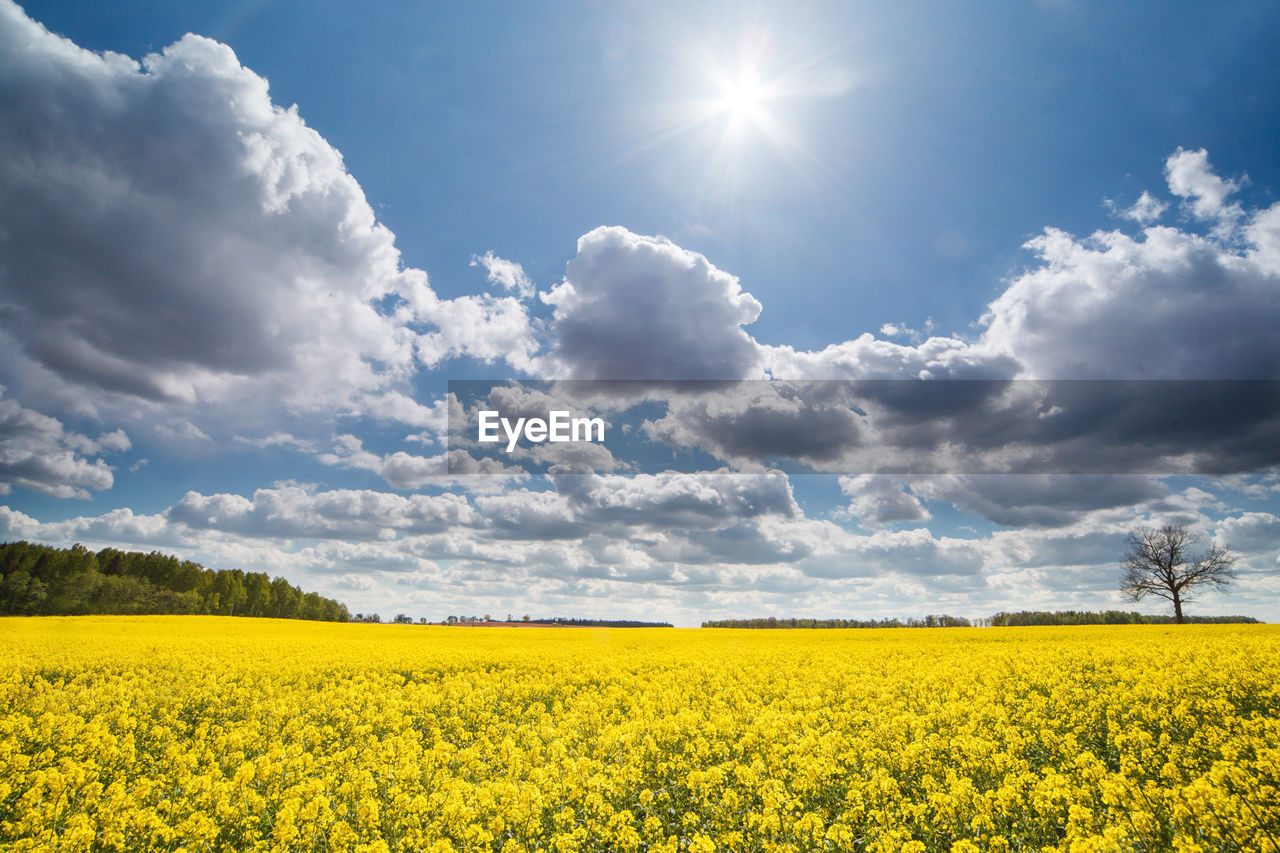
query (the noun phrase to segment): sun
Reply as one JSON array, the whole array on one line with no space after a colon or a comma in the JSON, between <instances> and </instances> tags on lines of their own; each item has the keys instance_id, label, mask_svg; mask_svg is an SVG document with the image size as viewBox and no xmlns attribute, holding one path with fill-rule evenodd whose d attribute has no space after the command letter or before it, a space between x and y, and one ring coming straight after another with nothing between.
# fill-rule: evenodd
<instances>
[{"instance_id":1,"label":"sun","mask_svg":"<svg viewBox=\"0 0 1280 853\"><path fill-rule=\"evenodd\" d=\"M713 67L709 82L713 88L713 95L705 102L706 106L704 120L723 122L727 136L739 141L748 127L765 130L771 126L772 120L769 109L769 103L777 94L774 84L761 78L755 67L743 66L735 77L718 67Z\"/></svg>"},{"instance_id":2,"label":"sun","mask_svg":"<svg viewBox=\"0 0 1280 853\"><path fill-rule=\"evenodd\" d=\"M747 71L739 77L721 82L721 92L716 104L717 111L728 115L732 121L741 121L745 119L757 120L764 117L765 103L768 98L768 88L762 84L754 72Z\"/></svg>"},{"instance_id":3,"label":"sun","mask_svg":"<svg viewBox=\"0 0 1280 853\"><path fill-rule=\"evenodd\" d=\"M699 34L696 39L660 31L653 42L657 55L667 61L652 76L652 101L627 111L614 148L620 161L661 146L665 156L664 174L686 168L692 187L728 210L786 168L806 178L823 177L812 184L825 190L841 185L840 158L814 148L806 136L819 101L841 98L853 88L856 78L843 64L844 45L826 48L819 44L778 46L770 27L752 25L737 33Z\"/></svg>"}]
</instances>

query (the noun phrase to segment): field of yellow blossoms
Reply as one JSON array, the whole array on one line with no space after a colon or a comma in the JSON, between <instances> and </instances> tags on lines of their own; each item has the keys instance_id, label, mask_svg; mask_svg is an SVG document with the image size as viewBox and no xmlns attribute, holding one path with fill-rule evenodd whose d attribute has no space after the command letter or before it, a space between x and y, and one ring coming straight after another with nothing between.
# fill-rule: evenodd
<instances>
[{"instance_id":1,"label":"field of yellow blossoms","mask_svg":"<svg viewBox=\"0 0 1280 853\"><path fill-rule=\"evenodd\" d=\"M1280 852L1280 628L1272 626L1184 626L808 631L423 627L192 617L51 617L0 621L0 850L385 851L1255 850Z\"/></svg>"}]
</instances>

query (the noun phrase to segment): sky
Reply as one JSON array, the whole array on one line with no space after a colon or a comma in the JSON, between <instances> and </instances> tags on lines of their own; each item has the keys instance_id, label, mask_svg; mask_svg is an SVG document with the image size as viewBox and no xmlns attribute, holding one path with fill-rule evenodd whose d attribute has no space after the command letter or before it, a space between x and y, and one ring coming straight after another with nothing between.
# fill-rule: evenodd
<instances>
[{"instance_id":1,"label":"sky","mask_svg":"<svg viewBox=\"0 0 1280 853\"><path fill-rule=\"evenodd\" d=\"M321 2L0 3L0 539L174 553L212 567L262 571L345 602L354 613L652 619L687 625L733 616L903 617L943 612L972 618L1014 609L1162 609L1160 600L1131 604L1118 591L1126 535L1141 527L1180 523L1239 557L1231 593L1206 592L1187 611L1280 617L1280 160L1280 70L1275 3L702 3L345 4ZM482 446L469 437L478 409L449 392L483 379L517 409L545 399L546 380L611 380L570 402L609 423L602 445ZM636 380L743 380L684 395Z\"/></svg>"}]
</instances>

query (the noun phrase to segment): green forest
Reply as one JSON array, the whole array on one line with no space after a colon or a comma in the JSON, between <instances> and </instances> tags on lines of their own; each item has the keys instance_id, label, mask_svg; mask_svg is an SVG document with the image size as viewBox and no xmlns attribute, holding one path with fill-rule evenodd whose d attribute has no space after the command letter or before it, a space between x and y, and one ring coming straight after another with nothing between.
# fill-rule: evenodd
<instances>
[{"instance_id":1,"label":"green forest","mask_svg":"<svg viewBox=\"0 0 1280 853\"><path fill-rule=\"evenodd\" d=\"M351 618L345 605L312 592L306 593L283 578L236 570L210 570L197 563L158 553L123 552L109 547L95 553L78 544L64 549L21 541L0 545L0 613L11 615L85 615L200 614L280 618L346 622Z\"/></svg>"}]
</instances>

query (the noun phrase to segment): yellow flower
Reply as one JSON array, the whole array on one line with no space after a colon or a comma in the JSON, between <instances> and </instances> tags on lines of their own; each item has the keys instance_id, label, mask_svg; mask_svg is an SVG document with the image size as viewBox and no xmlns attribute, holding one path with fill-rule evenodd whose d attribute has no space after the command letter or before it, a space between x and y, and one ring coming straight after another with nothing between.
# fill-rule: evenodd
<instances>
[{"instance_id":1,"label":"yellow flower","mask_svg":"<svg viewBox=\"0 0 1280 853\"><path fill-rule=\"evenodd\" d=\"M1151 849L1264 851L1280 825L1280 729L1275 700L1280 674L1280 628L1265 626L1118 627L923 631L588 631L416 628L199 617L4 619L0 629L0 838L2 850L419 851L621 851L766 850L966 851Z\"/></svg>"}]
</instances>

